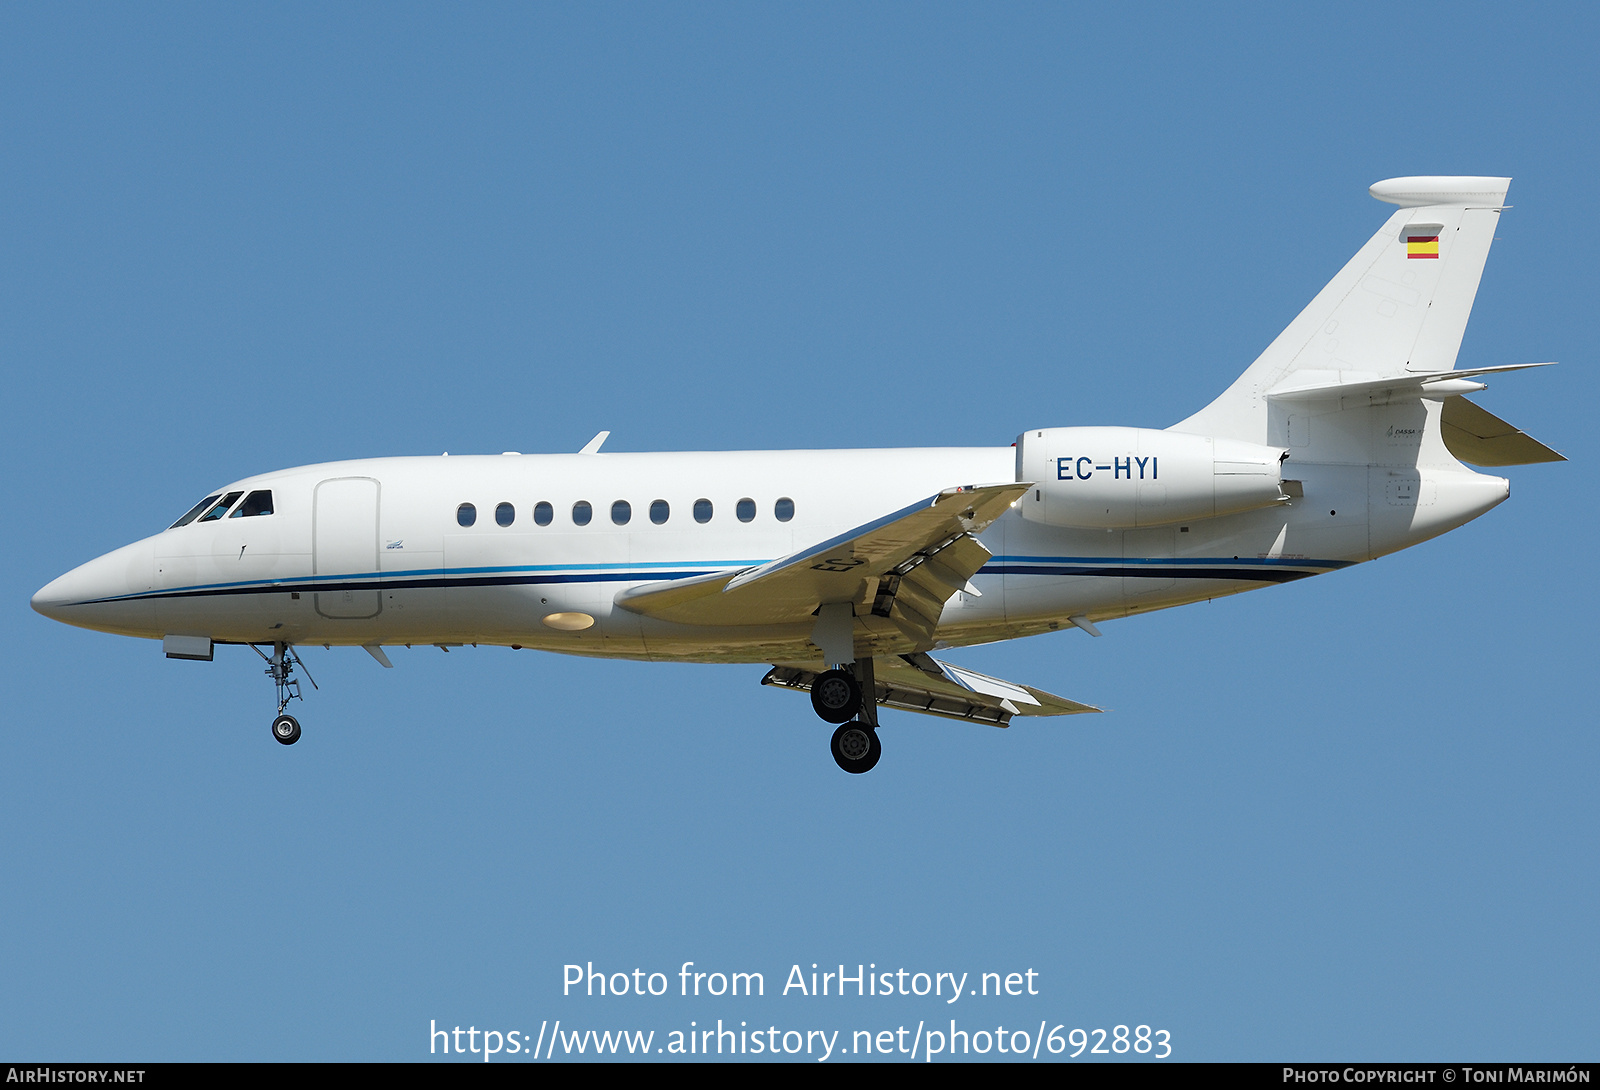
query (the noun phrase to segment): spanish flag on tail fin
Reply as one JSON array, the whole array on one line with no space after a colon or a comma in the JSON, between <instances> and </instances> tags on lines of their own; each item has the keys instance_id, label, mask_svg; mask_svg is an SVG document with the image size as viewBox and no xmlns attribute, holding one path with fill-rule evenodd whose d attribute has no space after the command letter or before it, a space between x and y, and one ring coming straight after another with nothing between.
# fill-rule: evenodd
<instances>
[{"instance_id":1,"label":"spanish flag on tail fin","mask_svg":"<svg viewBox=\"0 0 1600 1090\"><path fill-rule=\"evenodd\" d=\"M1405 237L1408 259L1437 259L1439 255L1439 242L1438 227L1432 227L1432 233L1420 233L1415 228L1409 229Z\"/></svg>"}]
</instances>

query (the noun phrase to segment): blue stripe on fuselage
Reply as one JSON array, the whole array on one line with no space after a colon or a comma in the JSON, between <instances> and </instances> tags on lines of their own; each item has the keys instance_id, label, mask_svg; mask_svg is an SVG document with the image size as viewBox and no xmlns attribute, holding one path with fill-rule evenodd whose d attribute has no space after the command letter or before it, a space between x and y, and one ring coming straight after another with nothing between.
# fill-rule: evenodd
<instances>
[{"instance_id":1,"label":"blue stripe on fuselage","mask_svg":"<svg viewBox=\"0 0 1600 1090\"><path fill-rule=\"evenodd\" d=\"M304 576L198 585L90 600L82 603L175 598L216 597L295 590L322 591L507 586L593 582L634 582L693 577L757 567L766 561L660 562L494 566ZM1269 558L1145 558L1022 556L992 556L977 575L1168 578L1285 582L1349 566L1355 561Z\"/></svg>"}]
</instances>

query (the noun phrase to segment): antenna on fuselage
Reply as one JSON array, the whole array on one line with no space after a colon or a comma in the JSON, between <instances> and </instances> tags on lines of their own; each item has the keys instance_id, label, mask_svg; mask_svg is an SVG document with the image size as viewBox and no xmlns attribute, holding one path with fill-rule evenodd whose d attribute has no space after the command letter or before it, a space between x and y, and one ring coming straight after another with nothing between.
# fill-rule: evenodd
<instances>
[{"instance_id":1,"label":"antenna on fuselage","mask_svg":"<svg viewBox=\"0 0 1600 1090\"><path fill-rule=\"evenodd\" d=\"M579 452L581 454L595 454L599 453L600 448L611 434L609 430L598 432Z\"/></svg>"}]
</instances>

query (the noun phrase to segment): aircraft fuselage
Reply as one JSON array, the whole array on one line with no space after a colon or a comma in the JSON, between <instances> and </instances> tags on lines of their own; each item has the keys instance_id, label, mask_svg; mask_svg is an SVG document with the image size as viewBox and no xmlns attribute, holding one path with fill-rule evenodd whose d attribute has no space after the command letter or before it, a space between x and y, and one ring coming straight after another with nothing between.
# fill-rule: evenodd
<instances>
[{"instance_id":1,"label":"aircraft fuselage","mask_svg":"<svg viewBox=\"0 0 1600 1090\"><path fill-rule=\"evenodd\" d=\"M760 565L951 486L1010 480L1015 469L1012 447L758 452L461 456L369 459L301 467L233 482L218 495L270 492L271 514L192 521L136 542L68 573L39 592L35 608L68 623L134 636L194 635L222 642L312 644L501 644L580 654L683 661L815 663L809 624L718 626L672 623L617 607L616 592L641 584ZM945 606L937 631L940 645L958 647L1061 628L1073 616L1098 621L1238 592L1341 568L1421 540L1486 510L1506 494L1504 480L1462 471L1462 500L1421 525L1412 506L1397 526L1386 500L1369 516L1369 466L1294 465L1302 496L1261 510L1140 529L1074 529L1040 525L1011 510L978 536L993 556ZM560 627L569 616L593 618L588 628Z\"/></svg>"}]
</instances>

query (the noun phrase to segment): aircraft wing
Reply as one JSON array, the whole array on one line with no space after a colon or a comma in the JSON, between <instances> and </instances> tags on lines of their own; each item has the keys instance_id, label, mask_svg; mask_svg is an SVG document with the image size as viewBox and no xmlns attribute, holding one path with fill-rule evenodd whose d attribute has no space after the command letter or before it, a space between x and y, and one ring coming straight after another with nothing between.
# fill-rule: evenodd
<instances>
[{"instance_id":1,"label":"aircraft wing","mask_svg":"<svg viewBox=\"0 0 1600 1090\"><path fill-rule=\"evenodd\" d=\"M945 601L965 586L992 554L975 538L1032 486L1028 482L954 487L815 545L757 567L642 585L618 593L616 604L635 613L679 623L713 625L762 625L811 622L824 604L851 603L857 626L873 632L872 616L886 622L898 633L897 641L928 649Z\"/></svg>"},{"instance_id":2,"label":"aircraft wing","mask_svg":"<svg viewBox=\"0 0 1600 1090\"><path fill-rule=\"evenodd\" d=\"M922 652L905 655L880 657L873 660L878 704L884 707L1006 727L1014 716L1052 716L1093 712L1102 710L1036 689L998 679L933 659ZM762 679L763 684L807 693L819 672L789 666L776 666Z\"/></svg>"}]
</instances>

